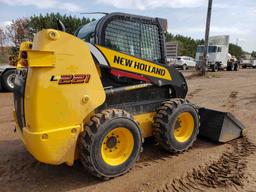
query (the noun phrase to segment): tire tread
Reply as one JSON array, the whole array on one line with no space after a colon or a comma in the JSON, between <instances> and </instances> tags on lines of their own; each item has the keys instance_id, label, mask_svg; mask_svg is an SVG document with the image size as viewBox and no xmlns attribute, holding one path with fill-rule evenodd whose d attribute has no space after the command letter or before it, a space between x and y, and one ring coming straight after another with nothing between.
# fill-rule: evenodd
<instances>
[{"instance_id":1,"label":"tire tread","mask_svg":"<svg viewBox=\"0 0 256 192\"><path fill-rule=\"evenodd\" d=\"M92 116L89 121L85 125L85 130L79 137L79 144L80 160L84 167L93 175L103 180L107 180L115 177L103 175L98 172L97 171L94 167L94 165L92 161L92 144L95 138L99 128L104 122L109 120L113 118L125 118L130 119L137 123L138 124L129 113L123 110L119 109L106 109L108 110L103 110L103 111ZM129 171L133 166L130 167L130 168L123 173L121 175ZM136 160L137 161L138 160L140 155L139 154ZM142 151L142 145L141 147L141 153Z\"/></svg>"},{"instance_id":2,"label":"tire tread","mask_svg":"<svg viewBox=\"0 0 256 192\"><path fill-rule=\"evenodd\" d=\"M169 143L167 135L168 133L168 124L170 116L176 108L183 104L186 104L191 105L196 111L198 115L198 111L198 107L196 105L192 104L187 100L186 100L179 98L175 98L168 101L162 103L162 107L161 105L157 110L157 113L154 120L153 127L153 135L160 146L169 151L172 153L179 153L184 151L188 149L192 146L196 139L196 135L193 139L187 147L183 150L178 150L176 149ZM199 128L200 126L200 119L199 115L197 116L199 117L198 126ZM199 132L198 128L196 134L197 136Z\"/></svg>"}]
</instances>

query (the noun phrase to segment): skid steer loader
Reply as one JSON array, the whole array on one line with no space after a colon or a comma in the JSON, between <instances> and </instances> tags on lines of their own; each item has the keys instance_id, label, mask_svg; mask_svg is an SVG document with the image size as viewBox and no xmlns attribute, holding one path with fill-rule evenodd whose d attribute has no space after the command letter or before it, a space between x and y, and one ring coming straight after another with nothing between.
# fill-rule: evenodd
<instances>
[{"instance_id":1,"label":"skid steer loader","mask_svg":"<svg viewBox=\"0 0 256 192\"><path fill-rule=\"evenodd\" d=\"M29 152L40 162L57 165L65 163L71 166L76 159L80 159L83 165L94 175L103 179L109 179L125 173L133 166L142 151L142 145L144 138L153 136L160 146L173 153L179 153L191 147L201 130L203 135L215 141L225 142L240 136L243 125L229 114L195 106L185 99L188 89L186 81L182 74L173 67L166 66L165 55L165 38L164 33L167 28L167 20L158 18L152 18L121 13L111 13L78 29L74 36L64 32L53 29L46 29L39 32L35 35L33 42L25 42L21 44L17 76L15 80L14 96L16 129Z\"/></svg>"}]
</instances>

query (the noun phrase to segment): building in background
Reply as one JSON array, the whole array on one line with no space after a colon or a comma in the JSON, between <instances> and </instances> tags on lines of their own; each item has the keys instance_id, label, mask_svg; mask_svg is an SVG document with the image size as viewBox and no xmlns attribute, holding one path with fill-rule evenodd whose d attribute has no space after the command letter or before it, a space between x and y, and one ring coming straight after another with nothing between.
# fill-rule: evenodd
<instances>
[{"instance_id":1,"label":"building in background","mask_svg":"<svg viewBox=\"0 0 256 192\"><path fill-rule=\"evenodd\" d=\"M178 55L178 43L176 42L166 42L166 48L165 46L166 50L166 59L168 63L170 63L172 59L176 58Z\"/></svg>"}]
</instances>

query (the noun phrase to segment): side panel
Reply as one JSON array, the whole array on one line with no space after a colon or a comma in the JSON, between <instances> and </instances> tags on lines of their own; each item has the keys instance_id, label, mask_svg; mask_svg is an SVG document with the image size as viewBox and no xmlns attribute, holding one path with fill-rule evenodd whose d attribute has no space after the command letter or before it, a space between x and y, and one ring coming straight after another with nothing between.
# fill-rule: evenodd
<instances>
[{"instance_id":1,"label":"side panel","mask_svg":"<svg viewBox=\"0 0 256 192\"><path fill-rule=\"evenodd\" d=\"M162 79L168 80L172 80L172 78L167 68L163 66L155 64L151 62L140 59L132 56L115 51L101 46L97 46L103 53L107 59L111 67L113 68L122 70L136 73Z\"/></svg>"},{"instance_id":2,"label":"side panel","mask_svg":"<svg viewBox=\"0 0 256 192\"><path fill-rule=\"evenodd\" d=\"M28 56L33 55L32 59L28 58L29 66L25 94L25 116L27 128L33 131L41 131L66 127L81 124L84 118L96 108L104 102L105 98L105 94L98 72L86 43L79 39L71 35L59 31L55 31L60 38L53 40L46 37L52 30L43 30L37 34L34 40L32 52L28 54ZM46 66L44 62L40 62L39 57L47 57L47 55L39 52L47 52L50 56L54 55L55 59L49 59L53 62L53 67L44 67ZM81 74L90 76L88 82L78 83L74 83L74 76ZM67 76L73 76L72 80L69 81ZM33 50L38 50L38 56L34 55L37 53ZM84 102L84 98L89 101Z\"/></svg>"},{"instance_id":3,"label":"side panel","mask_svg":"<svg viewBox=\"0 0 256 192\"><path fill-rule=\"evenodd\" d=\"M28 52L28 68L24 98L24 102L26 127L22 127L24 140L27 148L33 155L37 159L42 162L53 164L60 164L65 162L71 165L74 159L75 150L78 134L83 130L83 120L93 111L105 101L105 93L95 64L91 55L88 47L85 42L69 34L50 29L39 32L35 37L33 43L32 50Z\"/></svg>"},{"instance_id":4,"label":"side panel","mask_svg":"<svg viewBox=\"0 0 256 192\"><path fill-rule=\"evenodd\" d=\"M145 60L126 54L107 48L97 45L96 46L99 52L104 58L104 63L108 63L108 67L119 70L133 73L137 74L150 80L154 84L160 87L167 86L171 89L172 93L172 97L185 98L188 89L186 81L183 75L173 66L169 66L162 64L152 62ZM105 67L107 66L101 63L99 64ZM95 53L96 59L98 58ZM100 60L97 61L100 62Z\"/></svg>"}]
</instances>

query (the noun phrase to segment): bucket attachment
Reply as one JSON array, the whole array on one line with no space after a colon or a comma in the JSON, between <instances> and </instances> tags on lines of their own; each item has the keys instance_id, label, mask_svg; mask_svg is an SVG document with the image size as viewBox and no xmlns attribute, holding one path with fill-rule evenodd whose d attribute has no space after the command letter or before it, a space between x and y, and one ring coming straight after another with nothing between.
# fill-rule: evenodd
<instances>
[{"instance_id":1,"label":"bucket attachment","mask_svg":"<svg viewBox=\"0 0 256 192\"><path fill-rule=\"evenodd\" d=\"M200 122L199 135L203 137L205 137L213 141L218 142L227 142L234 139L238 138L242 136L245 129L245 126L236 118L230 113L228 112L223 112L205 108L199 108Z\"/></svg>"}]
</instances>

